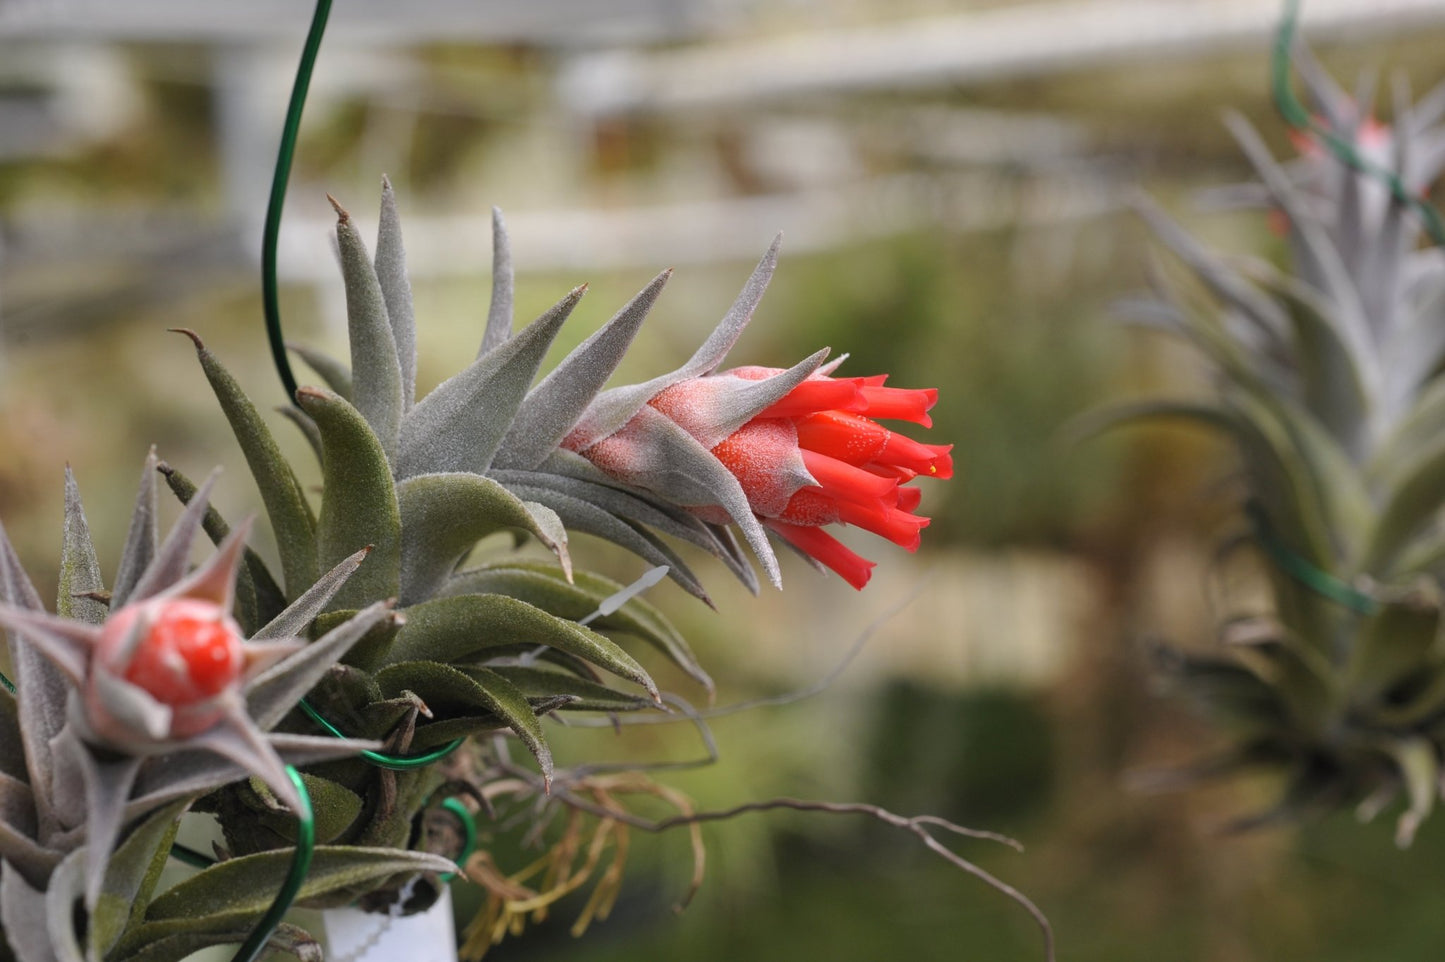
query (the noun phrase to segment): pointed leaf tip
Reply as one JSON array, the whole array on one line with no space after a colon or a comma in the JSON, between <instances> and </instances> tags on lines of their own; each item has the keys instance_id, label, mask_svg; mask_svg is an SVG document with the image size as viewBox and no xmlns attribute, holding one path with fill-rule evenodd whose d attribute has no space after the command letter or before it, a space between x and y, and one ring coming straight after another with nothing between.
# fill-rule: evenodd
<instances>
[{"instance_id":1,"label":"pointed leaf tip","mask_svg":"<svg viewBox=\"0 0 1445 962\"><path fill-rule=\"evenodd\" d=\"M182 334L190 339L198 352L205 350L205 346L199 335L192 329L182 327L166 329L168 332Z\"/></svg>"},{"instance_id":2,"label":"pointed leaf tip","mask_svg":"<svg viewBox=\"0 0 1445 962\"><path fill-rule=\"evenodd\" d=\"M337 200L337 199L328 192L325 196L338 216L338 224L347 224L350 220L350 214Z\"/></svg>"}]
</instances>

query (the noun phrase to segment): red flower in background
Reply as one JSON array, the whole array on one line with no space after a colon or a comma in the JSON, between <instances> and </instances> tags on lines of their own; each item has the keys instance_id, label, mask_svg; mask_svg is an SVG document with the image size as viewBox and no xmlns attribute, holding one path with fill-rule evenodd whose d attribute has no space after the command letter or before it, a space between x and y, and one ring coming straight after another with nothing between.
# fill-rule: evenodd
<instances>
[{"instance_id":1,"label":"red flower in background","mask_svg":"<svg viewBox=\"0 0 1445 962\"><path fill-rule=\"evenodd\" d=\"M813 374L708 449L738 481L754 514L773 532L859 589L868 583L873 565L823 529L830 524L858 526L914 552L930 519L914 514L922 496L918 488L906 486L917 477L952 477L951 445L926 445L890 430L874 419L909 421L930 427L928 412L937 399L936 389L900 389L883 386L887 375L847 378ZM717 374L685 380L663 389L646 403L706 445L717 437L716 425L726 422L727 399L749 382L765 381L786 374L778 368L744 367ZM644 431L641 419L582 452L596 465L619 477L626 477ZM726 525L732 519L720 506L692 505L690 510L707 521Z\"/></svg>"}]
</instances>

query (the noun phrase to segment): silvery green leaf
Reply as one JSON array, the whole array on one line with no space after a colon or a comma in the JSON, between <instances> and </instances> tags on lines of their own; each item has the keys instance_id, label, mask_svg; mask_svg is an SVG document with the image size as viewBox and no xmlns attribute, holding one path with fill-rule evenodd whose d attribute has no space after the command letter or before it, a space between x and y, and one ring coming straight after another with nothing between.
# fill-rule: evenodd
<instances>
[{"instance_id":1,"label":"silvery green leaf","mask_svg":"<svg viewBox=\"0 0 1445 962\"><path fill-rule=\"evenodd\" d=\"M1408 321L1383 345L1383 362L1390 374L1387 384L1393 410L1399 411L1416 396L1445 357L1445 275L1430 286L1423 285L1416 301L1410 305Z\"/></svg>"},{"instance_id":2,"label":"silvery green leaf","mask_svg":"<svg viewBox=\"0 0 1445 962\"><path fill-rule=\"evenodd\" d=\"M416 475L396 485L402 532L401 565L401 604L413 604L429 597L479 539L504 527L528 530L570 567L565 534L545 523L546 519L536 512L496 480L475 474L455 473Z\"/></svg>"},{"instance_id":3,"label":"silvery green leaf","mask_svg":"<svg viewBox=\"0 0 1445 962\"><path fill-rule=\"evenodd\" d=\"M670 269L660 274L602 327L571 352L526 395L498 452L495 463L500 468L534 469L556 448L612 374L622 359L671 274Z\"/></svg>"},{"instance_id":4,"label":"silvery green leaf","mask_svg":"<svg viewBox=\"0 0 1445 962\"><path fill-rule=\"evenodd\" d=\"M316 349L303 345L288 342L286 346L290 351L298 356L319 375L328 388L348 401L352 401L353 381L351 369L342 361Z\"/></svg>"},{"instance_id":5,"label":"silvery green leaf","mask_svg":"<svg viewBox=\"0 0 1445 962\"><path fill-rule=\"evenodd\" d=\"M1303 402L1310 413L1321 421L1350 452L1361 452L1368 441L1366 421L1371 405L1349 347L1341 338L1342 324L1331 305L1313 288L1263 262L1251 261L1247 268L1250 274L1279 296L1287 305L1293 341L1292 355L1303 387Z\"/></svg>"},{"instance_id":6,"label":"silvery green leaf","mask_svg":"<svg viewBox=\"0 0 1445 962\"><path fill-rule=\"evenodd\" d=\"M123 606L130 598L143 573L154 558L158 547L157 512L155 478L157 460L154 446L149 451L143 470L126 540L112 590L111 605L117 609Z\"/></svg>"},{"instance_id":7,"label":"silvery green leaf","mask_svg":"<svg viewBox=\"0 0 1445 962\"><path fill-rule=\"evenodd\" d=\"M1399 482L1403 471L1409 467L1417 453L1438 438L1445 435L1445 377L1431 382L1415 397L1413 406L1406 416L1395 425L1391 433L1381 440L1374 455L1364 467L1371 484L1377 486L1393 486Z\"/></svg>"},{"instance_id":8,"label":"silvery green leaf","mask_svg":"<svg viewBox=\"0 0 1445 962\"><path fill-rule=\"evenodd\" d=\"M292 851L283 849L229 859L178 883L151 902L146 923L127 934L120 947L122 956L162 937L197 931L233 931L250 925L267 910L290 870ZM298 901L313 899L338 890L378 882L398 874L426 872L453 873L458 868L448 859L422 852L347 846L317 846L306 878L298 894Z\"/></svg>"},{"instance_id":9,"label":"silvery green leaf","mask_svg":"<svg viewBox=\"0 0 1445 962\"><path fill-rule=\"evenodd\" d=\"M407 609L408 618L383 661L387 666L409 661L432 661L442 663L461 663L481 657L491 648L521 645L545 645L584 659L643 687L656 700L658 690L649 675L631 656L605 636L519 600L500 595L466 595L429 601Z\"/></svg>"},{"instance_id":10,"label":"silvery green leaf","mask_svg":"<svg viewBox=\"0 0 1445 962\"><path fill-rule=\"evenodd\" d=\"M184 578L195 536L200 529L219 470L215 468L206 479L174 525L152 560L135 584L132 597L137 600L143 600Z\"/></svg>"},{"instance_id":11,"label":"silvery green leaf","mask_svg":"<svg viewBox=\"0 0 1445 962\"><path fill-rule=\"evenodd\" d=\"M321 442L320 433L313 420L300 409L294 405L276 406L275 411L293 423L302 434L319 462L321 457Z\"/></svg>"},{"instance_id":12,"label":"silvery green leaf","mask_svg":"<svg viewBox=\"0 0 1445 962\"><path fill-rule=\"evenodd\" d=\"M641 710L656 707L648 699L635 695L629 695L567 673L540 667L499 666L492 669L462 668L463 672L474 677L483 671L502 677L521 691L530 699L552 696L568 696L558 708L570 711L591 711L612 712Z\"/></svg>"},{"instance_id":13,"label":"silvery green leaf","mask_svg":"<svg viewBox=\"0 0 1445 962\"><path fill-rule=\"evenodd\" d=\"M550 780L553 766L551 753L540 724L524 693L507 679L486 669L472 669L466 672L450 666L431 661L414 661L393 664L377 673L376 679L383 692L393 697L408 690L425 692L428 704L440 717L475 716L479 710L496 715L519 737L537 760L545 779Z\"/></svg>"},{"instance_id":14,"label":"silvery green leaf","mask_svg":"<svg viewBox=\"0 0 1445 962\"><path fill-rule=\"evenodd\" d=\"M25 783L6 775L0 777L0 858L7 867L19 872L32 887L43 889L62 855L61 850L41 845L37 840L38 830L35 798Z\"/></svg>"},{"instance_id":15,"label":"silvery green leaf","mask_svg":"<svg viewBox=\"0 0 1445 962\"><path fill-rule=\"evenodd\" d=\"M36 884L28 883L16 870L12 863L0 861L0 927L9 943L9 948L15 955L17 962L56 962L55 949L46 924L46 888L44 882Z\"/></svg>"},{"instance_id":16,"label":"silvery green leaf","mask_svg":"<svg viewBox=\"0 0 1445 962\"><path fill-rule=\"evenodd\" d=\"M651 398L666 388L685 380L706 375L718 367L744 331L764 293L774 271L781 239L780 233L755 269L727 314L686 364L674 371L640 384L621 387L602 392L589 407L574 429L579 440L577 448L584 449L614 433L633 418Z\"/></svg>"},{"instance_id":17,"label":"silvery green leaf","mask_svg":"<svg viewBox=\"0 0 1445 962\"><path fill-rule=\"evenodd\" d=\"M1339 322L1339 337L1351 354L1365 396L1371 400L1379 397L1382 375L1372 333L1357 291L1337 251L1307 208L1306 204L1252 127L1238 114L1227 114L1226 124L1289 220L1293 237L1298 238L1300 255L1296 259L1297 271L1306 281L1318 285L1334 307L1333 317Z\"/></svg>"},{"instance_id":18,"label":"silvery green leaf","mask_svg":"<svg viewBox=\"0 0 1445 962\"><path fill-rule=\"evenodd\" d=\"M106 869L123 824L124 807L130 795L141 760L135 756L115 755L102 759L72 735L68 740L69 748L57 749L57 757L64 763L78 763L85 794L87 849L84 884L85 903L88 911L93 911L99 898Z\"/></svg>"},{"instance_id":19,"label":"silvery green leaf","mask_svg":"<svg viewBox=\"0 0 1445 962\"><path fill-rule=\"evenodd\" d=\"M178 829L180 816L190 803L183 799L156 812L130 832L111 858L99 897L88 919L88 944L93 957L103 959L113 949L128 927L140 923L165 866Z\"/></svg>"},{"instance_id":20,"label":"silvery green leaf","mask_svg":"<svg viewBox=\"0 0 1445 962\"><path fill-rule=\"evenodd\" d=\"M493 206L492 211L493 243L493 284L486 327L479 351L478 359L510 339L513 322L514 277L509 238L501 210Z\"/></svg>"},{"instance_id":21,"label":"silvery green leaf","mask_svg":"<svg viewBox=\"0 0 1445 962\"><path fill-rule=\"evenodd\" d=\"M262 729L270 730L318 682L330 666L342 658L371 628L392 615L391 602L385 601L371 605L304 648L263 672L248 684L246 694L249 714Z\"/></svg>"},{"instance_id":22,"label":"silvery green leaf","mask_svg":"<svg viewBox=\"0 0 1445 962\"><path fill-rule=\"evenodd\" d=\"M400 366L402 386L403 409L409 409L414 402L417 358L415 340L415 320L411 287L407 271L402 232L393 189L389 179L383 177L380 221L375 256L375 272L382 292Z\"/></svg>"},{"instance_id":23,"label":"silvery green leaf","mask_svg":"<svg viewBox=\"0 0 1445 962\"><path fill-rule=\"evenodd\" d=\"M704 423L690 425L690 432L703 447L711 450L767 408L781 400L816 371L830 353L826 347L779 374L758 380L719 376L697 381L694 385L695 389L710 390L709 405L712 409Z\"/></svg>"},{"instance_id":24,"label":"silvery green leaf","mask_svg":"<svg viewBox=\"0 0 1445 962\"><path fill-rule=\"evenodd\" d=\"M14 682L18 690L16 698L19 727L22 735L29 783L35 791L41 838L46 838L60 828L50 795L51 779L54 768L50 743L64 725L64 713L55 710L55 706L64 705L72 689L64 674L38 647L35 639L18 635L11 629L9 633L9 652ZM0 525L0 599L34 617L44 616L44 610L38 595L22 568L2 525ZM78 622L66 621L66 626L79 626Z\"/></svg>"},{"instance_id":25,"label":"silvery green leaf","mask_svg":"<svg viewBox=\"0 0 1445 962\"><path fill-rule=\"evenodd\" d=\"M649 500L640 492L635 494L616 487L616 482L602 484L544 472L502 471L490 472L491 477L511 489L534 492L549 491L585 502L623 519L634 521L668 535L686 540L719 556L722 549L713 533L696 517L675 509L669 510L657 502Z\"/></svg>"},{"instance_id":26,"label":"silvery green leaf","mask_svg":"<svg viewBox=\"0 0 1445 962\"><path fill-rule=\"evenodd\" d=\"M661 413L645 406L635 416L628 429L644 439L650 450L636 477L628 479L681 506L720 506L740 529L772 584L781 588L780 569L762 526L754 514L739 481L714 455L687 432Z\"/></svg>"},{"instance_id":27,"label":"silvery green leaf","mask_svg":"<svg viewBox=\"0 0 1445 962\"><path fill-rule=\"evenodd\" d=\"M757 576L727 526L707 524L685 509L662 500L640 488L629 488L603 472L583 457L565 449L558 449L547 458L535 473L526 474L498 471L490 472L500 480L510 478L520 483L535 481L534 486L551 488L591 502L623 518L702 547L724 563L752 593L758 594ZM571 481L580 482L585 486L573 489Z\"/></svg>"},{"instance_id":28,"label":"silvery green leaf","mask_svg":"<svg viewBox=\"0 0 1445 962\"><path fill-rule=\"evenodd\" d=\"M626 549L655 565L669 566L669 577L691 594L710 605L711 601L705 590L687 565L668 547L645 530L587 501L551 488L515 483L508 487L518 497L541 503L554 511L568 530L595 535Z\"/></svg>"},{"instance_id":29,"label":"silvery green leaf","mask_svg":"<svg viewBox=\"0 0 1445 962\"><path fill-rule=\"evenodd\" d=\"M92 625L99 625L104 621L109 609L106 603L85 595L102 591L104 587L96 554L76 482L68 464L65 470L65 506L64 537L56 612L63 617L73 618Z\"/></svg>"},{"instance_id":30,"label":"silvery green leaf","mask_svg":"<svg viewBox=\"0 0 1445 962\"><path fill-rule=\"evenodd\" d=\"M218 931L188 932L162 937L139 948L114 962L173 962L178 959L200 958L200 951L210 947L241 944L250 933L250 927L238 922L232 929L222 928ZM318 941L303 929L288 923L281 923L267 941L265 946L267 962L276 962L282 954L293 957L300 962L325 962L325 956Z\"/></svg>"},{"instance_id":31,"label":"silvery green leaf","mask_svg":"<svg viewBox=\"0 0 1445 962\"><path fill-rule=\"evenodd\" d=\"M205 751L187 749L169 755L150 758L143 765L130 802L126 805L125 818L128 822L173 800L207 793L249 775L249 771L230 759ZM272 732L267 738L285 763L297 766L309 765L351 757L363 750L381 750L379 742L357 739ZM84 839L64 836L57 843L78 843Z\"/></svg>"},{"instance_id":32,"label":"silvery green leaf","mask_svg":"<svg viewBox=\"0 0 1445 962\"><path fill-rule=\"evenodd\" d=\"M742 548L731 529L723 525L708 524L707 527L722 548L723 553L719 556L754 596L759 595L760 587L757 577Z\"/></svg>"},{"instance_id":33,"label":"silvery green leaf","mask_svg":"<svg viewBox=\"0 0 1445 962\"><path fill-rule=\"evenodd\" d=\"M182 330L194 343L200 362L245 457L260 494L277 543L287 598L297 596L315 581L318 573L316 554L316 523L299 482L254 405L229 373L194 332Z\"/></svg>"},{"instance_id":34,"label":"silvery green leaf","mask_svg":"<svg viewBox=\"0 0 1445 962\"><path fill-rule=\"evenodd\" d=\"M243 565L239 570L236 584L238 621L248 636L254 633L263 621L271 619L286 606L285 594L272 576L264 561L250 547L243 550ZM190 479L165 462L159 462L158 469L181 504L189 505L196 496L198 489ZM202 524L203 529L215 546L224 543L231 533L231 527L213 506L208 506Z\"/></svg>"},{"instance_id":35,"label":"silvery green leaf","mask_svg":"<svg viewBox=\"0 0 1445 962\"><path fill-rule=\"evenodd\" d=\"M317 535L319 564L330 569L370 544L372 551L365 566L347 582L332 602L335 608L356 608L381 599L399 596L401 522L390 466L382 444L358 410L336 395L318 388L301 388L297 393L298 404L315 420L322 434L324 487Z\"/></svg>"},{"instance_id":36,"label":"silvery green leaf","mask_svg":"<svg viewBox=\"0 0 1445 962\"><path fill-rule=\"evenodd\" d=\"M1364 553L1361 570L1380 573L1388 571L1410 542L1423 533L1426 524L1445 501L1445 443L1437 441L1424 449L1401 475L1401 480L1389 491Z\"/></svg>"},{"instance_id":37,"label":"silvery green leaf","mask_svg":"<svg viewBox=\"0 0 1445 962\"><path fill-rule=\"evenodd\" d=\"M292 811L298 813L304 810L300 794L288 776L285 763L262 731L246 715L246 705L228 705L228 718L193 737L190 743L213 752L241 765L248 773L262 779L279 800Z\"/></svg>"},{"instance_id":38,"label":"silvery green leaf","mask_svg":"<svg viewBox=\"0 0 1445 962\"><path fill-rule=\"evenodd\" d=\"M353 385L351 403L372 428L388 457L394 455L404 405L402 372L397 347L377 274L361 236L344 210L338 207L337 237L345 286Z\"/></svg>"},{"instance_id":39,"label":"silvery green leaf","mask_svg":"<svg viewBox=\"0 0 1445 962\"><path fill-rule=\"evenodd\" d=\"M403 420L395 474L399 479L429 473L464 471L481 474L487 470L556 334L586 290L585 286L575 289L516 336L474 361L470 366L443 383L416 404Z\"/></svg>"},{"instance_id":40,"label":"silvery green leaf","mask_svg":"<svg viewBox=\"0 0 1445 962\"><path fill-rule=\"evenodd\" d=\"M370 549L364 548L342 561L328 572L292 604L277 614L275 618L251 635L252 642L295 637L303 635L310 624L369 555Z\"/></svg>"},{"instance_id":41,"label":"silvery green leaf","mask_svg":"<svg viewBox=\"0 0 1445 962\"><path fill-rule=\"evenodd\" d=\"M579 622L597 612L602 602L622 589L620 584L589 572L578 571L570 583L558 567L528 562L510 562L466 570L451 578L439 594L444 597L468 594L500 594L526 602L564 619ZM593 630L624 632L645 641L663 653L675 664L711 692L713 683L682 636L655 607L635 596L617 609L588 623Z\"/></svg>"}]
</instances>

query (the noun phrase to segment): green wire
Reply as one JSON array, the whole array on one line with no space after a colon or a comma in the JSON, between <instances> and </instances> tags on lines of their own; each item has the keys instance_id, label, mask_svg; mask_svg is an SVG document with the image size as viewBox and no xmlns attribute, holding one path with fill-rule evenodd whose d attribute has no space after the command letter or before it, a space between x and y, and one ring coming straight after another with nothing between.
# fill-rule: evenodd
<instances>
[{"instance_id":1,"label":"green wire","mask_svg":"<svg viewBox=\"0 0 1445 962\"><path fill-rule=\"evenodd\" d=\"M1315 120L1294 94L1290 76L1290 55L1299 16L1299 0L1285 0L1285 12L1275 39L1272 61L1272 91L1276 108L1290 128L1311 134L1325 144L1337 159L1356 171L1369 175L1384 184L1398 203L1414 209L1420 216L1434 245L1445 247L1445 222L1438 211L1422 196L1410 190L1397 173L1361 155L1352 143Z\"/></svg>"},{"instance_id":2,"label":"green wire","mask_svg":"<svg viewBox=\"0 0 1445 962\"><path fill-rule=\"evenodd\" d=\"M216 860L194 849L180 843L173 843L170 852L170 856L187 865L201 869L206 869L216 864Z\"/></svg>"},{"instance_id":3,"label":"green wire","mask_svg":"<svg viewBox=\"0 0 1445 962\"><path fill-rule=\"evenodd\" d=\"M1321 596L1361 615L1370 616L1378 613L1380 606L1377 600L1359 591L1339 578L1320 569L1288 547L1278 536L1261 505L1253 501L1246 505L1246 512L1252 522L1256 539L1279 568L1303 586Z\"/></svg>"},{"instance_id":4,"label":"green wire","mask_svg":"<svg viewBox=\"0 0 1445 962\"><path fill-rule=\"evenodd\" d=\"M318 0L296 75L288 107L274 173L264 228L262 248L262 291L266 328L274 363L290 401L294 403L297 383L290 366L282 331L279 304L276 265L279 228L302 115L316 59L324 33L331 6L331 0Z\"/></svg>"},{"instance_id":5,"label":"green wire","mask_svg":"<svg viewBox=\"0 0 1445 962\"><path fill-rule=\"evenodd\" d=\"M291 907L308 873L314 852L315 836L314 814L308 792L301 777L295 768L288 765L285 771L300 795L301 807L297 813L298 823L297 839L289 872L277 896L268 910L252 931L233 958L233 962L253 962Z\"/></svg>"},{"instance_id":6,"label":"green wire","mask_svg":"<svg viewBox=\"0 0 1445 962\"><path fill-rule=\"evenodd\" d=\"M17 690L11 679L2 672L0 672L0 684L12 695L18 695Z\"/></svg>"},{"instance_id":7,"label":"green wire","mask_svg":"<svg viewBox=\"0 0 1445 962\"><path fill-rule=\"evenodd\" d=\"M369 750L360 752L360 756L372 764L382 768L399 771L404 771L424 767L433 763L450 754L463 744L465 738L458 738L446 745L418 755L393 755ZM339 738L347 737L303 698L298 704L301 709L315 722L332 735Z\"/></svg>"},{"instance_id":8,"label":"green wire","mask_svg":"<svg viewBox=\"0 0 1445 962\"><path fill-rule=\"evenodd\" d=\"M454 815L461 823L464 834L464 842L461 850L454 860L458 865L463 865L477 847L478 835L475 820L470 810L458 798L450 797L442 802L441 807ZM456 873L446 873L440 877L443 882L449 882L454 878Z\"/></svg>"}]
</instances>

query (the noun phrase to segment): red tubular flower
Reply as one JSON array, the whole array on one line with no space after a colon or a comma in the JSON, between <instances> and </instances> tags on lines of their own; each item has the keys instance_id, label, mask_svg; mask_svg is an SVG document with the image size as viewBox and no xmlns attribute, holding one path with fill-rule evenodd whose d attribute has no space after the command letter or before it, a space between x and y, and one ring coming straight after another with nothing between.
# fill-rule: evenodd
<instances>
[{"instance_id":1,"label":"red tubular flower","mask_svg":"<svg viewBox=\"0 0 1445 962\"><path fill-rule=\"evenodd\" d=\"M815 373L709 450L738 479L751 507L764 524L798 550L830 568L859 590L868 582L873 566L822 529L829 524L854 524L914 552L930 519L912 513L919 506L921 491L902 486L918 476L946 479L952 476L951 446L923 444L885 428L875 418L905 420L931 427L928 411L938 398L936 389L898 389L884 386L885 376L839 379ZM663 390L648 403L700 439L707 438L708 402L730 380L761 381L784 373L774 368L744 367L713 376L681 382ZM693 508L708 520L725 521L715 510ZM807 477L796 470L799 459Z\"/></svg>"},{"instance_id":2,"label":"red tubular flower","mask_svg":"<svg viewBox=\"0 0 1445 962\"><path fill-rule=\"evenodd\" d=\"M786 370L748 366L720 372L719 367L747 326L776 266L779 238L773 243L722 320L686 363L668 374L591 395L580 415L569 417L556 462L585 483L598 483L593 467L640 499L650 513L626 515L635 524L652 524L656 507L687 510L710 525L736 525L773 584L781 588L781 573L768 532L836 572L858 589L867 583L872 565L823 530L830 524L852 524L914 551L929 520L916 514L921 494L908 484L919 476L946 478L952 475L951 446L924 444L885 428L878 420L901 420L932 427L928 412L938 397L935 389L908 390L886 386L887 376L835 377L825 348ZM725 544L714 530L690 539L688 525L680 522L673 531L725 559L751 588L758 583L729 535ZM632 315L626 310L577 350L598 356L591 382L600 385L622 354L605 346L614 341L613 326ZM546 381L532 392L548 399L558 392ZM583 456L591 465L568 465L567 451ZM593 362L564 361L580 371Z\"/></svg>"}]
</instances>

